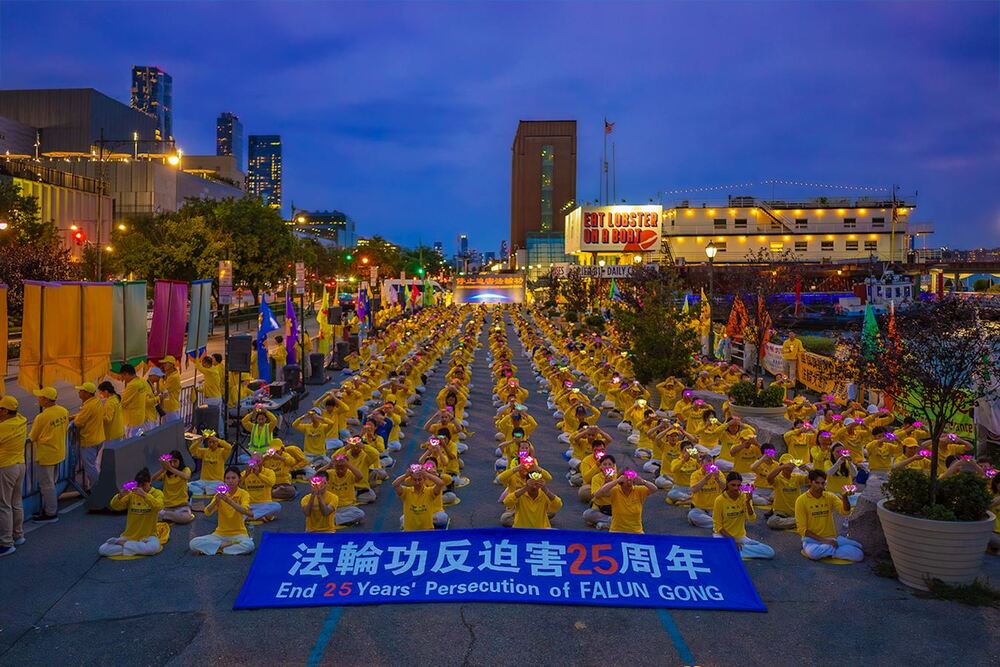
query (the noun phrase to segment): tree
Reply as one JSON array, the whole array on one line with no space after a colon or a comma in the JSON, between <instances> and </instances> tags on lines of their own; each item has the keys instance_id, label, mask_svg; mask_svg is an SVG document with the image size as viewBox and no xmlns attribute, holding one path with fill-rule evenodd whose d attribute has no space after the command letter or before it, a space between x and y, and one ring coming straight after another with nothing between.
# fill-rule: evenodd
<instances>
[{"instance_id":1,"label":"tree","mask_svg":"<svg viewBox=\"0 0 1000 667\"><path fill-rule=\"evenodd\" d=\"M970 412L979 400L995 400L1000 394L1000 313L983 308L974 302L954 297L947 298L929 303L918 303L895 313L894 335L889 336L881 346L878 354L871 354L871 344L858 337L846 341L848 358L843 370L844 379L865 378L867 385L889 396L900 410L925 420L931 435L930 504L936 501L939 442L947 426L959 413ZM884 328L889 324L884 316L880 324Z\"/></svg>"},{"instance_id":2,"label":"tree","mask_svg":"<svg viewBox=\"0 0 1000 667\"><path fill-rule=\"evenodd\" d=\"M0 180L0 222L4 222L9 226L0 233L0 246L15 243L53 246L58 245L58 230L53 221L44 221L40 219L38 199L31 195L22 195L20 186L12 182Z\"/></svg>"},{"instance_id":3,"label":"tree","mask_svg":"<svg viewBox=\"0 0 1000 667\"><path fill-rule=\"evenodd\" d=\"M584 275L579 268L571 268L558 282L558 295L566 302L566 312L584 313L591 309L591 305L597 301L596 294L596 279Z\"/></svg>"},{"instance_id":4,"label":"tree","mask_svg":"<svg viewBox=\"0 0 1000 667\"><path fill-rule=\"evenodd\" d=\"M624 344L628 346L637 379L644 383L672 376L680 378L687 382L691 381L692 359L698 348L697 336L689 325L688 318L679 308L682 291L680 278L673 267L663 267L658 270L654 268L635 268L629 279L619 282L620 300L612 304L614 326Z\"/></svg>"}]
</instances>

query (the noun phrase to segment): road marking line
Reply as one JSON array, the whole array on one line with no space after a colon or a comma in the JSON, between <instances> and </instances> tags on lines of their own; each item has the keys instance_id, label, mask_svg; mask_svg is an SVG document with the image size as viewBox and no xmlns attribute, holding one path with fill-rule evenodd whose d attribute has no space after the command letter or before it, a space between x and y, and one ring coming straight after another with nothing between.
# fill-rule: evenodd
<instances>
[{"instance_id":1,"label":"road marking line","mask_svg":"<svg viewBox=\"0 0 1000 667\"><path fill-rule=\"evenodd\" d=\"M686 665L694 665L696 664L693 654L684 639L670 612L664 609L658 609L657 613L664 628L670 637L681 660Z\"/></svg>"}]
</instances>

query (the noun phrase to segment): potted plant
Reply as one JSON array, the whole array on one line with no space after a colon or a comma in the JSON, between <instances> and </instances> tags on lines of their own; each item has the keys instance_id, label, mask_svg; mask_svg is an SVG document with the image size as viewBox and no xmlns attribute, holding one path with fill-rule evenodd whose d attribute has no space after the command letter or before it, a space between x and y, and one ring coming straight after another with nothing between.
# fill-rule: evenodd
<instances>
[{"instance_id":1,"label":"potted plant","mask_svg":"<svg viewBox=\"0 0 1000 667\"><path fill-rule=\"evenodd\" d=\"M977 578L996 518L988 509L993 500L985 480L971 472L962 472L938 481L935 502L931 502L930 476L918 470L902 468L893 471L881 489L887 497L878 503L878 514L899 580L912 588L927 590L928 579L937 579L952 585L970 584Z\"/></svg>"},{"instance_id":2,"label":"potted plant","mask_svg":"<svg viewBox=\"0 0 1000 667\"><path fill-rule=\"evenodd\" d=\"M878 504L878 513L900 580L913 588L926 589L926 579L936 578L951 584L969 584L975 579L991 532L991 514L984 480L968 472L938 480L939 461L946 451L942 446L957 414L971 412L977 402L994 400L1000 393L1000 365L996 348L1000 335L1000 314L986 310L973 302L951 297L916 305L883 318L881 324L866 310L863 335L848 343L849 355L843 370L859 385L859 396L865 396L865 389L873 389L892 399L896 411L922 419L930 437L920 445L929 452L929 474L914 470L894 470L885 488L888 497ZM881 334L883 325L887 332L884 341Z\"/></svg>"},{"instance_id":3,"label":"potted plant","mask_svg":"<svg viewBox=\"0 0 1000 667\"><path fill-rule=\"evenodd\" d=\"M733 414L740 417L757 416L781 416L785 413L784 396L784 388L773 384L765 388L758 390L755 384L748 382L738 382L732 386L729 393L730 399L730 409Z\"/></svg>"}]
</instances>

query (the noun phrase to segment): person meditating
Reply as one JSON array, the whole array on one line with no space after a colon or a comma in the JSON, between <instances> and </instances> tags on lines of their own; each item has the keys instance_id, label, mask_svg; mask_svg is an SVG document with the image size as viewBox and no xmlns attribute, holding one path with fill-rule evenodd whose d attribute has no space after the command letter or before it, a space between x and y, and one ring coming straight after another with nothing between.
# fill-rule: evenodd
<instances>
[{"instance_id":1,"label":"person meditating","mask_svg":"<svg viewBox=\"0 0 1000 667\"><path fill-rule=\"evenodd\" d=\"M197 554L213 556L220 552L226 555L238 555L250 553L255 549L254 543L247 533L245 522L247 518L252 518L250 494L239 486L241 480L239 468L230 465L225 471L223 484L216 487L214 497L204 510L206 517L218 513L218 525L213 533L193 538L188 547Z\"/></svg>"},{"instance_id":2,"label":"person meditating","mask_svg":"<svg viewBox=\"0 0 1000 667\"><path fill-rule=\"evenodd\" d=\"M133 481L125 483L121 489L110 501L110 508L117 511L127 510L126 529L119 537L109 539L99 547L99 554L106 557L119 556L149 556L160 552L161 545L157 532L157 514L164 507L163 492L152 487L152 479L148 469L144 468L135 475Z\"/></svg>"},{"instance_id":3,"label":"person meditating","mask_svg":"<svg viewBox=\"0 0 1000 667\"><path fill-rule=\"evenodd\" d=\"M859 562L864 558L861 543L839 535L834 520L834 512L845 516L851 512L851 505L848 491L843 491L839 497L833 493L826 491L827 475L823 470L812 470L808 473L809 489L796 500L795 509L796 526L802 538L802 549L807 558L815 560L831 557L850 561Z\"/></svg>"}]
</instances>

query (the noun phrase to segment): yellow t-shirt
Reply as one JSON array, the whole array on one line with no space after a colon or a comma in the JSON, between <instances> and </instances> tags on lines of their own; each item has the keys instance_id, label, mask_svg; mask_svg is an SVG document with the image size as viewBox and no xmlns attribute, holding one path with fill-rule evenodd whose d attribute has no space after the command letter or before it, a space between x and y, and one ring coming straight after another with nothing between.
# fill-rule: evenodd
<instances>
[{"instance_id":1,"label":"yellow t-shirt","mask_svg":"<svg viewBox=\"0 0 1000 667\"><path fill-rule=\"evenodd\" d=\"M221 366L215 365L208 368L200 365L198 369L203 375L203 380L202 389L203 397L207 399L212 398L221 398L223 394L222 383L220 374Z\"/></svg>"},{"instance_id":2,"label":"yellow t-shirt","mask_svg":"<svg viewBox=\"0 0 1000 667\"><path fill-rule=\"evenodd\" d=\"M555 495L551 501L544 492L539 490L536 497L532 498L528 491L519 496L512 492L505 497L504 502L506 508L514 510L514 517L513 528L530 528L545 529L552 528L547 514L557 512L562 506L561 498Z\"/></svg>"},{"instance_id":3,"label":"yellow t-shirt","mask_svg":"<svg viewBox=\"0 0 1000 667\"><path fill-rule=\"evenodd\" d=\"M224 474L227 458L232 449L232 445L222 440L218 440L218 446L214 449L205 446L203 441L188 449L194 458L202 459L202 467L200 473L200 480L219 481L224 480Z\"/></svg>"},{"instance_id":4,"label":"yellow t-shirt","mask_svg":"<svg viewBox=\"0 0 1000 667\"><path fill-rule=\"evenodd\" d=\"M73 420L74 425L78 432L81 447L91 447L99 445L105 441L104 407L99 398L92 397L84 402Z\"/></svg>"},{"instance_id":5,"label":"yellow t-shirt","mask_svg":"<svg viewBox=\"0 0 1000 667\"><path fill-rule=\"evenodd\" d=\"M116 494L110 502L111 509L119 511L128 509L125 531L121 534L122 538L133 541L141 541L156 534L156 525L158 517L158 511L164 508L164 500L162 492L152 487L143 498L134 492L124 498Z\"/></svg>"},{"instance_id":6,"label":"yellow t-shirt","mask_svg":"<svg viewBox=\"0 0 1000 667\"><path fill-rule=\"evenodd\" d=\"M176 507L188 504L188 493L187 480L180 476L175 474L165 473L162 479L163 483L163 501L165 507ZM184 467L183 472L190 474L190 468Z\"/></svg>"},{"instance_id":7,"label":"yellow t-shirt","mask_svg":"<svg viewBox=\"0 0 1000 667\"><path fill-rule=\"evenodd\" d=\"M293 424L293 427L304 434L304 449L305 453L316 456L326 456L326 441L329 432L332 426L330 422L324 420L317 423L313 422L306 422L303 417L299 417Z\"/></svg>"},{"instance_id":8,"label":"yellow t-shirt","mask_svg":"<svg viewBox=\"0 0 1000 667\"><path fill-rule=\"evenodd\" d=\"M271 490L275 483L275 475L273 471L263 467L257 475L248 469L243 471L241 475L241 485L248 493L251 503L259 503L272 502Z\"/></svg>"},{"instance_id":9,"label":"yellow t-shirt","mask_svg":"<svg viewBox=\"0 0 1000 667\"><path fill-rule=\"evenodd\" d=\"M410 531L433 530L433 509L435 502L436 488L431 485L422 485L418 492L414 487L405 485L400 488L398 493L403 507L403 531Z\"/></svg>"},{"instance_id":10,"label":"yellow t-shirt","mask_svg":"<svg viewBox=\"0 0 1000 667\"><path fill-rule=\"evenodd\" d=\"M754 462L759 459L762 453L759 445L750 445L733 454L733 471L743 474L751 472L751 467Z\"/></svg>"},{"instance_id":11,"label":"yellow t-shirt","mask_svg":"<svg viewBox=\"0 0 1000 667\"><path fill-rule=\"evenodd\" d=\"M247 534L245 522L246 516L237 511L226 502L219 500L216 504L216 510L218 514L218 524L214 534L221 537L246 536ZM228 496L246 510L249 511L251 501L249 493L244 489L238 488Z\"/></svg>"},{"instance_id":12,"label":"yellow t-shirt","mask_svg":"<svg viewBox=\"0 0 1000 667\"><path fill-rule=\"evenodd\" d=\"M677 458L671 462L670 468L675 486L680 486L689 487L691 483L691 477L692 473L699 469L700 465L696 458L690 458L685 461L681 458Z\"/></svg>"},{"instance_id":13,"label":"yellow t-shirt","mask_svg":"<svg viewBox=\"0 0 1000 667\"><path fill-rule=\"evenodd\" d=\"M44 409L34 420L29 436L35 447L35 461L41 465L57 465L65 459L66 449L66 436L69 423L69 415L66 409L58 405L54 405Z\"/></svg>"},{"instance_id":14,"label":"yellow t-shirt","mask_svg":"<svg viewBox=\"0 0 1000 667\"><path fill-rule=\"evenodd\" d=\"M719 534L724 530L737 541L746 537L746 522L755 520L756 516L752 504L748 506L746 494L741 492L736 499L732 499L727 492L719 494L715 500L712 513L714 533Z\"/></svg>"},{"instance_id":15,"label":"yellow t-shirt","mask_svg":"<svg viewBox=\"0 0 1000 667\"><path fill-rule=\"evenodd\" d=\"M808 530L823 538L832 538L837 537L837 531L834 521L834 512L844 514L841 499L829 491L824 491L822 495L817 499L807 492L800 495L795 504L795 514L797 530L803 537Z\"/></svg>"},{"instance_id":16,"label":"yellow t-shirt","mask_svg":"<svg viewBox=\"0 0 1000 667\"><path fill-rule=\"evenodd\" d=\"M177 412L180 408L179 399L181 388L181 383L180 374L177 370L167 374L161 383L161 388L166 394L162 400L161 407L166 412Z\"/></svg>"},{"instance_id":17,"label":"yellow t-shirt","mask_svg":"<svg viewBox=\"0 0 1000 667\"><path fill-rule=\"evenodd\" d=\"M146 379L136 377L126 384L121 396L122 419L126 428L138 427L146 422L147 400L152 397L151 389Z\"/></svg>"},{"instance_id":18,"label":"yellow t-shirt","mask_svg":"<svg viewBox=\"0 0 1000 667\"><path fill-rule=\"evenodd\" d=\"M346 470L344 476L339 476L334 468L326 471L328 482L329 490L338 497L339 507L351 506L356 504L355 484L359 481L350 470Z\"/></svg>"},{"instance_id":19,"label":"yellow t-shirt","mask_svg":"<svg viewBox=\"0 0 1000 667\"><path fill-rule=\"evenodd\" d=\"M794 516L796 501L802 493L801 489L809 483L806 475L793 472L788 478L780 473L776 476L772 484L773 494L772 510L776 513L788 516Z\"/></svg>"},{"instance_id":20,"label":"yellow t-shirt","mask_svg":"<svg viewBox=\"0 0 1000 667\"><path fill-rule=\"evenodd\" d=\"M119 440L124 437L124 429L122 409L120 398L115 395L111 395L104 403L103 417L105 433L105 437L107 441Z\"/></svg>"},{"instance_id":21,"label":"yellow t-shirt","mask_svg":"<svg viewBox=\"0 0 1000 667\"><path fill-rule=\"evenodd\" d=\"M271 471L274 475L274 484L291 484L290 471L290 466L295 462L295 458L287 451L280 451L276 457L268 457L263 460L262 467Z\"/></svg>"},{"instance_id":22,"label":"yellow t-shirt","mask_svg":"<svg viewBox=\"0 0 1000 667\"><path fill-rule=\"evenodd\" d=\"M715 498L721 493L722 489L714 474L701 488L700 490L692 495L692 503L694 507L705 510L711 511L714 506ZM700 467L692 473L690 479L690 484L692 487L707 475L704 467Z\"/></svg>"},{"instance_id":23,"label":"yellow t-shirt","mask_svg":"<svg viewBox=\"0 0 1000 667\"><path fill-rule=\"evenodd\" d=\"M324 503L334 509L329 515L324 516L318 503L314 501L313 506L305 520L305 532L332 533L336 531L336 510L339 501L336 495L327 490L322 497ZM309 503L312 494L308 493L300 500L300 507L305 509Z\"/></svg>"},{"instance_id":24,"label":"yellow t-shirt","mask_svg":"<svg viewBox=\"0 0 1000 667\"><path fill-rule=\"evenodd\" d=\"M612 509L612 514L610 528L610 532L643 533L642 516L642 510L643 502L649 494L649 490L646 486L635 485L629 494L625 494L620 484L611 489L610 501Z\"/></svg>"},{"instance_id":25,"label":"yellow t-shirt","mask_svg":"<svg viewBox=\"0 0 1000 667\"><path fill-rule=\"evenodd\" d=\"M27 433L26 419L21 413L0 422L0 468L25 463L25 448ZM18 488L15 493L21 493Z\"/></svg>"}]
</instances>

